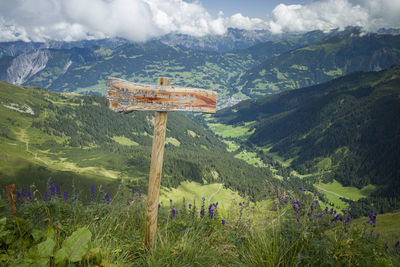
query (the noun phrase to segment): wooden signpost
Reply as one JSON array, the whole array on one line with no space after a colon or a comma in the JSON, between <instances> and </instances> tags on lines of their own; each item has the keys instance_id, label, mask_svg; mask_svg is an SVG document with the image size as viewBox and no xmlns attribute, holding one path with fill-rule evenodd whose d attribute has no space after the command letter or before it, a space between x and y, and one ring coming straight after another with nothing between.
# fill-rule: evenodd
<instances>
[{"instance_id":1,"label":"wooden signpost","mask_svg":"<svg viewBox=\"0 0 400 267\"><path fill-rule=\"evenodd\" d=\"M158 204L163 160L165 137L167 118L167 112L172 111L186 111L208 113L216 113L217 93L202 89L170 86L170 79L162 77L158 79L158 85L147 85L135 83L120 79L114 78L109 78L107 85L106 105L113 111L124 113L128 113L136 110L143 111L156 111L155 116L153 142L148 191L148 202L146 222L145 244L148 249L154 248L157 228Z\"/></svg>"}]
</instances>

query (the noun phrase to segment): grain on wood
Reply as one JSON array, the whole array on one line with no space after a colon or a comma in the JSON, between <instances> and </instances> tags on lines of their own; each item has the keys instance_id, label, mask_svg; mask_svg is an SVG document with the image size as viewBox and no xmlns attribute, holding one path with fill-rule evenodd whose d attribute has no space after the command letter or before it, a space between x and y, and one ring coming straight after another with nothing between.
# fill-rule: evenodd
<instances>
[{"instance_id":1,"label":"grain on wood","mask_svg":"<svg viewBox=\"0 0 400 267\"><path fill-rule=\"evenodd\" d=\"M208 113L216 113L217 94L211 91L197 88L181 87L177 87L161 83L158 86L135 83L120 79L109 77L107 85L107 95L106 93L107 106L111 109L117 112L128 113L136 110L151 111L186 111Z\"/></svg>"},{"instance_id":2,"label":"grain on wood","mask_svg":"<svg viewBox=\"0 0 400 267\"><path fill-rule=\"evenodd\" d=\"M148 190L147 212L146 221L145 244L148 249L153 248L155 244L157 228L158 206L163 161L165 138L167 118L167 112L156 112L155 117L152 151L149 181ZM159 78L158 83L161 85L169 85L171 81L167 78Z\"/></svg>"}]
</instances>

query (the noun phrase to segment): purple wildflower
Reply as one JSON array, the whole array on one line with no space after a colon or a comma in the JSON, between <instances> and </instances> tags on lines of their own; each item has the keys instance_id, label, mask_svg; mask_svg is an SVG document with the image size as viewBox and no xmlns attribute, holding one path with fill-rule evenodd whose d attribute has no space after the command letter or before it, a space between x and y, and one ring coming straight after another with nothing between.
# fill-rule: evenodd
<instances>
[{"instance_id":1,"label":"purple wildflower","mask_svg":"<svg viewBox=\"0 0 400 267\"><path fill-rule=\"evenodd\" d=\"M172 209L171 213L172 211L172 217L175 217L176 213L176 210L174 209Z\"/></svg>"},{"instance_id":2,"label":"purple wildflower","mask_svg":"<svg viewBox=\"0 0 400 267\"><path fill-rule=\"evenodd\" d=\"M310 213L312 216L314 208L314 207L315 206L311 205L310 209Z\"/></svg>"},{"instance_id":3,"label":"purple wildflower","mask_svg":"<svg viewBox=\"0 0 400 267\"><path fill-rule=\"evenodd\" d=\"M300 190L304 192L307 190L301 187L299 187Z\"/></svg>"},{"instance_id":4,"label":"purple wildflower","mask_svg":"<svg viewBox=\"0 0 400 267\"><path fill-rule=\"evenodd\" d=\"M213 205L209 205L208 211L209 215L209 218L212 219L214 215L214 212Z\"/></svg>"},{"instance_id":5,"label":"purple wildflower","mask_svg":"<svg viewBox=\"0 0 400 267\"><path fill-rule=\"evenodd\" d=\"M202 206L200 212L200 217L203 218L205 213L204 206Z\"/></svg>"},{"instance_id":6,"label":"purple wildflower","mask_svg":"<svg viewBox=\"0 0 400 267\"><path fill-rule=\"evenodd\" d=\"M59 199L60 197L61 199L61 189L59 184L56 184L56 193Z\"/></svg>"},{"instance_id":7,"label":"purple wildflower","mask_svg":"<svg viewBox=\"0 0 400 267\"><path fill-rule=\"evenodd\" d=\"M192 204L189 204L188 208L189 206L189 210L190 208L191 210Z\"/></svg>"},{"instance_id":8,"label":"purple wildflower","mask_svg":"<svg viewBox=\"0 0 400 267\"><path fill-rule=\"evenodd\" d=\"M50 181L50 191L51 197L55 196L55 184L51 179Z\"/></svg>"},{"instance_id":9,"label":"purple wildflower","mask_svg":"<svg viewBox=\"0 0 400 267\"><path fill-rule=\"evenodd\" d=\"M317 215L317 218L321 218L323 215L323 213L321 213Z\"/></svg>"},{"instance_id":10,"label":"purple wildflower","mask_svg":"<svg viewBox=\"0 0 400 267\"><path fill-rule=\"evenodd\" d=\"M324 211L326 215L328 212L328 207L325 207L325 211Z\"/></svg>"},{"instance_id":11,"label":"purple wildflower","mask_svg":"<svg viewBox=\"0 0 400 267\"><path fill-rule=\"evenodd\" d=\"M48 192L46 190L45 195L45 201L48 202L49 200Z\"/></svg>"},{"instance_id":12,"label":"purple wildflower","mask_svg":"<svg viewBox=\"0 0 400 267\"><path fill-rule=\"evenodd\" d=\"M95 200L95 187L93 184L91 187L91 201L94 202Z\"/></svg>"},{"instance_id":13,"label":"purple wildflower","mask_svg":"<svg viewBox=\"0 0 400 267\"><path fill-rule=\"evenodd\" d=\"M158 209L160 209L161 205L159 203L158 205Z\"/></svg>"},{"instance_id":14,"label":"purple wildflower","mask_svg":"<svg viewBox=\"0 0 400 267\"><path fill-rule=\"evenodd\" d=\"M110 202L109 195L107 192L104 198L107 204L111 203Z\"/></svg>"},{"instance_id":15,"label":"purple wildflower","mask_svg":"<svg viewBox=\"0 0 400 267\"><path fill-rule=\"evenodd\" d=\"M332 207L330 210L330 214L333 214L334 209Z\"/></svg>"},{"instance_id":16,"label":"purple wildflower","mask_svg":"<svg viewBox=\"0 0 400 267\"><path fill-rule=\"evenodd\" d=\"M224 225L225 225L226 222L223 218L221 222L223 226Z\"/></svg>"},{"instance_id":17,"label":"purple wildflower","mask_svg":"<svg viewBox=\"0 0 400 267\"><path fill-rule=\"evenodd\" d=\"M368 215L369 215L371 226L372 224L375 228L376 222L377 212L376 214L374 210L371 210Z\"/></svg>"}]
</instances>

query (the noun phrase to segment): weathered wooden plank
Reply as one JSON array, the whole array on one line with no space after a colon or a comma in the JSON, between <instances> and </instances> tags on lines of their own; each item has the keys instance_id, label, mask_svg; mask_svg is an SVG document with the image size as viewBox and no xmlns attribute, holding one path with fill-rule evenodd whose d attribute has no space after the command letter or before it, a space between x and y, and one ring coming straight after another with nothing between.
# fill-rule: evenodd
<instances>
[{"instance_id":1,"label":"weathered wooden plank","mask_svg":"<svg viewBox=\"0 0 400 267\"><path fill-rule=\"evenodd\" d=\"M160 189L161 179L163 160L165 141L165 137L167 120L167 112L156 112L155 117L152 151L148 191L147 211L146 220L145 242L145 246L149 249L153 248L155 244L157 228L158 207L159 199L159 193ZM158 79L158 85L170 85L170 79L162 77Z\"/></svg>"},{"instance_id":2,"label":"weathered wooden plank","mask_svg":"<svg viewBox=\"0 0 400 267\"><path fill-rule=\"evenodd\" d=\"M135 83L120 79L109 77L107 85L107 93L106 98L108 107L117 112L128 113L136 110L149 111L186 111L208 113L216 113L217 94L214 92L202 89L195 88L168 86L164 85L150 85Z\"/></svg>"}]
</instances>

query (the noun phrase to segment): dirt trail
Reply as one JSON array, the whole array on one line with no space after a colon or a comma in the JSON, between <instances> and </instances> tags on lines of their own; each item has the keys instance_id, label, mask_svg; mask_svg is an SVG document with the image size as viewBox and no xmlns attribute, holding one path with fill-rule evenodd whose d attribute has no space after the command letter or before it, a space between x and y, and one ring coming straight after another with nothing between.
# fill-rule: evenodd
<instances>
[{"instance_id":1,"label":"dirt trail","mask_svg":"<svg viewBox=\"0 0 400 267\"><path fill-rule=\"evenodd\" d=\"M208 199L208 203L210 203L210 201L214 196L215 195L222 189L222 185L221 183L217 191L212 194Z\"/></svg>"}]
</instances>

